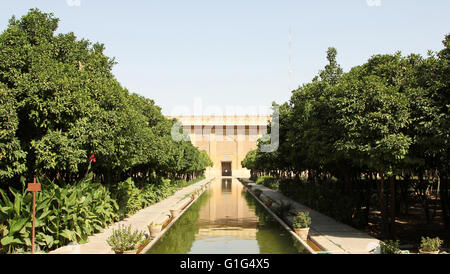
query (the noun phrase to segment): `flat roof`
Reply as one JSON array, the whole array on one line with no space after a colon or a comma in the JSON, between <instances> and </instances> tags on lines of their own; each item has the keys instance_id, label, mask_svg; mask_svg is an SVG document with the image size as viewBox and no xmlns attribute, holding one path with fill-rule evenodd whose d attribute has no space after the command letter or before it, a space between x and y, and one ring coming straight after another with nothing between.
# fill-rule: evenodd
<instances>
[{"instance_id":1,"label":"flat roof","mask_svg":"<svg viewBox=\"0 0 450 274\"><path fill-rule=\"evenodd\" d=\"M260 116L166 116L167 118L172 119L176 119L181 122L185 126L213 126L217 125L230 126L267 126L269 121L271 120L271 116L264 115Z\"/></svg>"}]
</instances>

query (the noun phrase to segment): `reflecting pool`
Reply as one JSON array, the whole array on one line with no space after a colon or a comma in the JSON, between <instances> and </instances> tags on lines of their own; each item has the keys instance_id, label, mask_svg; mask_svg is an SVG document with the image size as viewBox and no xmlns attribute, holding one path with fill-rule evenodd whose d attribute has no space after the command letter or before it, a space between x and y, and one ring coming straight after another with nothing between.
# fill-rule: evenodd
<instances>
[{"instance_id":1,"label":"reflecting pool","mask_svg":"<svg viewBox=\"0 0 450 274\"><path fill-rule=\"evenodd\" d=\"M250 194L246 192L243 186L236 178L220 178L214 180L206 191L199 198L160 239L147 253L152 254L288 254L307 253L306 249L279 224Z\"/></svg>"}]
</instances>

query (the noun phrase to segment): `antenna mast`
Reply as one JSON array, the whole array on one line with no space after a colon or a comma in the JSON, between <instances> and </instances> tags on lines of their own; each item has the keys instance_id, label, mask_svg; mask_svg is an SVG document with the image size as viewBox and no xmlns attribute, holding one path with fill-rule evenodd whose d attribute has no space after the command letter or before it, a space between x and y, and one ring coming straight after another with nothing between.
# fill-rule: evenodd
<instances>
[{"instance_id":1,"label":"antenna mast","mask_svg":"<svg viewBox=\"0 0 450 274\"><path fill-rule=\"evenodd\" d=\"M288 39L288 72L289 74L288 87L291 92L293 89L292 85L293 83L293 77L292 58L292 28L290 24L289 28Z\"/></svg>"}]
</instances>

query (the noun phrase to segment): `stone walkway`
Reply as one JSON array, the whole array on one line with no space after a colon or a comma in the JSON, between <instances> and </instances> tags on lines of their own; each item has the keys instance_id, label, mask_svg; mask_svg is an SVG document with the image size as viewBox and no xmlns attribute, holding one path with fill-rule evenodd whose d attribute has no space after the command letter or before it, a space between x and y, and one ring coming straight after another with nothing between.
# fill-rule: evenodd
<instances>
[{"instance_id":1,"label":"stone walkway","mask_svg":"<svg viewBox=\"0 0 450 274\"><path fill-rule=\"evenodd\" d=\"M48 254L112 254L114 253L106 241L107 238L112 235L113 229L117 229L119 225L123 225L127 226L131 225L133 229L142 231L148 234L148 230L147 226L152 222L163 224L170 218L170 209L182 209L191 202L190 194L197 189L208 183L213 178L208 178L204 180L181 189L171 196L166 199L141 210L135 214L119 222L114 223L107 228L105 228L103 232L90 236L88 243L79 245L77 244L70 244L50 252Z\"/></svg>"},{"instance_id":2,"label":"stone walkway","mask_svg":"<svg viewBox=\"0 0 450 274\"><path fill-rule=\"evenodd\" d=\"M333 254L367 254L372 253L372 250L376 249L375 252L379 254L379 240L370 236L363 232L344 224L340 223L329 217L307 207L285 196L279 192L261 185L257 185L253 182L245 179L240 180L245 181L252 186L252 190L259 189L262 191L261 200L268 199L280 204L282 200L285 204L289 202L292 206L291 213L294 214L299 211L309 211L312 221L309 234L311 240L322 249ZM292 216L284 220L291 225L292 223Z\"/></svg>"}]
</instances>

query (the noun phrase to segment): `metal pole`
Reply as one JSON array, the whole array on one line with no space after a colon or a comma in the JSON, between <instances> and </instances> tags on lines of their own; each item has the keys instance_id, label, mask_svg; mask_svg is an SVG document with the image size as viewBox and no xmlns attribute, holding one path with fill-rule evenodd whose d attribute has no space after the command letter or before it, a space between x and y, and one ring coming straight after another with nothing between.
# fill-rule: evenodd
<instances>
[{"instance_id":1,"label":"metal pole","mask_svg":"<svg viewBox=\"0 0 450 274\"><path fill-rule=\"evenodd\" d=\"M35 203L36 191L33 191L33 202L32 219L32 254L34 254L34 250L35 234ZM33 183L36 183L36 178L34 178Z\"/></svg>"}]
</instances>

